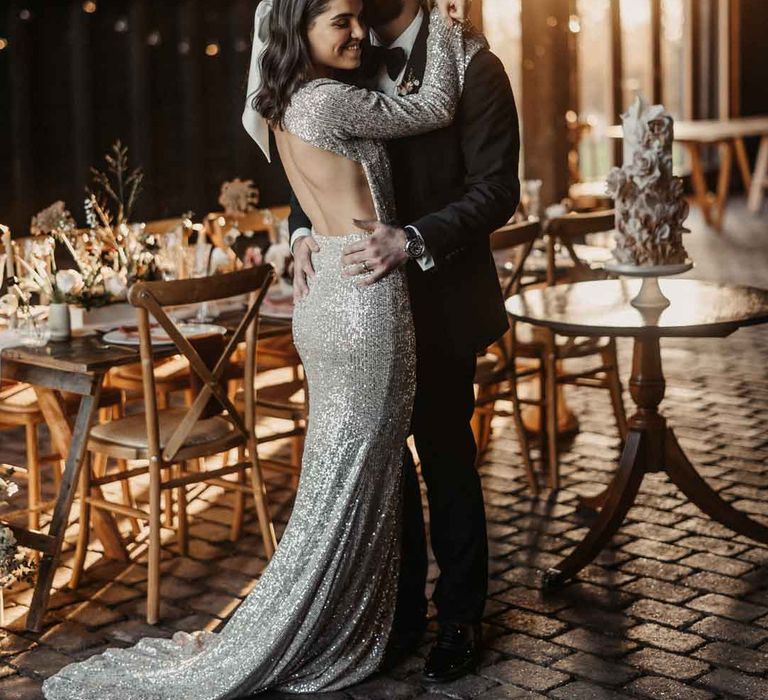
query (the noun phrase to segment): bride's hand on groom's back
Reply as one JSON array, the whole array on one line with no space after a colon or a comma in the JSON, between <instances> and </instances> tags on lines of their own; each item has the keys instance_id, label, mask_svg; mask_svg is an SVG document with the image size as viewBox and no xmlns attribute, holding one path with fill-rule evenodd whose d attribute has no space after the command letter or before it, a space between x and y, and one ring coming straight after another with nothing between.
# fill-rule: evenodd
<instances>
[{"instance_id":1,"label":"bride's hand on groom's back","mask_svg":"<svg viewBox=\"0 0 768 700\"><path fill-rule=\"evenodd\" d=\"M362 240L349 245L344 248L342 259L343 270L342 275L346 277L355 277L355 283L362 287L371 285L385 277L406 261L408 256L405 251L406 235L404 230L375 221L366 221L354 220L355 225L364 230L369 231L372 235Z\"/></svg>"},{"instance_id":2,"label":"bride's hand on groom's back","mask_svg":"<svg viewBox=\"0 0 768 700\"><path fill-rule=\"evenodd\" d=\"M294 303L306 298L309 292L308 279L315 277L315 273L312 263L312 254L319 251L319 246L312 236L305 236L296 241L293 252L294 259L293 282L293 293Z\"/></svg>"}]
</instances>

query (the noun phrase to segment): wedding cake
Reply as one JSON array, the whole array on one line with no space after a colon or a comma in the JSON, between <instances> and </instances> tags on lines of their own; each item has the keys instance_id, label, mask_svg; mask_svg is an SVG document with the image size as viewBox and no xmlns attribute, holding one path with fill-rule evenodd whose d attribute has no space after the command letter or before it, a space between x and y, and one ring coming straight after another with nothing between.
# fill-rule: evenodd
<instances>
[{"instance_id":1,"label":"wedding cake","mask_svg":"<svg viewBox=\"0 0 768 700\"><path fill-rule=\"evenodd\" d=\"M662 105L647 106L642 98L637 97L627 112L622 115L624 146L622 167L613 167L608 177L608 192L615 200L616 222L616 245L614 256L619 264L640 267L677 265L686 263L687 255L682 240L682 234L688 230L682 225L688 214L688 204L684 198L682 180L672 175L673 119Z\"/></svg>"}]
</instances>

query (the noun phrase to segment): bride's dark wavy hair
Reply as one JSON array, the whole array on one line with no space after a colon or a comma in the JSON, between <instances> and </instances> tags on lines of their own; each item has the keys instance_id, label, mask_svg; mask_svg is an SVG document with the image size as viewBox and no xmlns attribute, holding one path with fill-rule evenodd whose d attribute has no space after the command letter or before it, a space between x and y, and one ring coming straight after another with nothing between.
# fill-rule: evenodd
<instances>
[{"instance_id":1,"label":"bride's dark wavy hair","mask_svg":"<svg viewBox=\"0 0 768 700\"><path fill-rule=\"evenodd\" d=\"M273 0L273 7L270 18L269 28L270 36L261 58L262 86L253 98L252 105L268 122L274 128L280 127L291 98L298 88L310 78L312 63L307 32L318 16L326 10L330 0Z\"/></svg>"}]
</instances>

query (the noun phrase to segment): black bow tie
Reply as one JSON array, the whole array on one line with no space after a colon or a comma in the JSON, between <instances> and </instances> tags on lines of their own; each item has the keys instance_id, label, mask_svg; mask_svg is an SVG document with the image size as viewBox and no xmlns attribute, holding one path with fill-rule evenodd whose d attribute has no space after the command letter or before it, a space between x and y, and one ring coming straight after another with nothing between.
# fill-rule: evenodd
<instances>
[{"instance_id":1,"label":"black bow tie","mask_svg":"<svg viewBox=\"0 0 768 700\"><path fill-rule=\"evenodd\" d=\"M402 47L388 48L380 46L369 45L369 52L370 68L372 72L379 69L380 65L384 65L391 80L396 80L399 75L407 63L407 53Z\"/></svg>"}]
</instances>

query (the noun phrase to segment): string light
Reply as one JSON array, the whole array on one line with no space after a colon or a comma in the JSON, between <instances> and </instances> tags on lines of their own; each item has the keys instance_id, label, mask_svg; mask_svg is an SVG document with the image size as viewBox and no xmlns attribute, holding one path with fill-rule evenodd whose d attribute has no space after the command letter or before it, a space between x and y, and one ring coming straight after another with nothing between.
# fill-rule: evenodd
<instances>
[{"instance_id":1,"label":"string light","mask_svg":"<svg viewBox=\"0 0 768 700\"><path fill-rule=\"evenodd\" d=\"M22 21L28 21L32 18L32 14L30 10L26 8L24 8L19 12L19 16Z\"/></svg>"},{"instance_id":2,"label":"string light","mask_svg":"<svg viewBox=\"0 0 768 700\"><path fill-rule=\"evenodd\" d=\"M97 3L92 0L87 0L82 3L82 7L83 11L89 14L95 13L97 9Z\"/></svg>"},{"instance_id":3,"label":"string light","mask_svg":"<svg viewBox=\"0 0 768 700\"><path fill-rule=\"evenodd\" d=\"M118 33L125 33L128 29L128 23L127 19L123 17L124 18L119 18L116 22L114 26L114 30Z\"/></svg>"},{"instance_id":4,"label":"string light","mask_svg":"<svg viewBox=\"0 0 768 700\"><path fill-rule=\"evenodd\" d=\"M0 51L1 51L7 48L8 44L8 43L7 39L0 37Z\"/></svg>"},{"instance_id":5,"label":"string light","mask_svg":"<svg viewBox=\"0 0 768 700\"><path fill-rule=\"evenodd\" d=\"M205 51L207 56L211 57L215 57L219 54L220 50L219 44L215 42L211 42L207 44Z\"/></svg>"},{"instance_id":6,"label":"string light","mask_svg":"<svg viewBox=\"0 0 768 700\"><path fill-rule=\"evenodd\" d=\"M160 33L158 30L154 30L148 35L147 40L147 44L151 46L157 46L161 44L162 38Z\"/></svg>"},{"instance_id":7,"label":"string light","mask_svg":"<svg viewBox=\"0 0 768 700\"><path fill-rule=\"evenodd\" d=\"M178 50L180 54L185 55L189 54L191 46L189 40L182 40L178 45Z\"/></svg>"}]
</instances>

